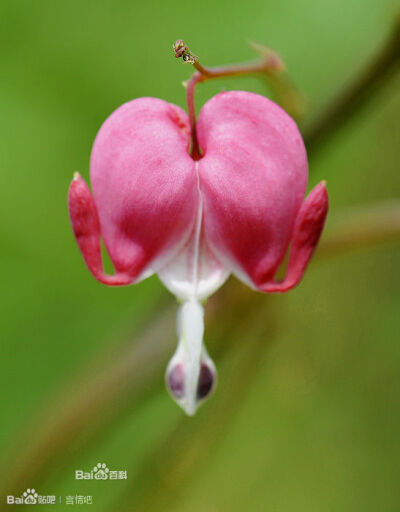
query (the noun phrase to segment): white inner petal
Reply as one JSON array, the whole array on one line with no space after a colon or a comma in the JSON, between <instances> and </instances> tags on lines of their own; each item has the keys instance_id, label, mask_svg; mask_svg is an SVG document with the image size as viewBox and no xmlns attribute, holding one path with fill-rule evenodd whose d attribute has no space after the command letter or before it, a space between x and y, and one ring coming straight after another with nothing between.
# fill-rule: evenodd
<instances>
[{"instance_id":1,"label":"white inner petal","mask_svg":"<svg viewBox=\"0 0 400 512\"><path fill-rule=\"evenodd\" d=\"M210 395L208 392L205 396L199 395L199 380L202 364L206 365L210 370L213 376L213 380L212 389L215 389L216 381L216 371L215 366L207 352L203 342L204 326L204 310L201 304L195 300L190 300L183 303L179 308L177 322L177 330L179 339L178 346L174 355L169 362L166 373L166 383L172 397L184 410L190 416L194 415L197 409ZM181 369L181 395L174 394L173 390L169 385L169 376L178 365Z\"/></svg>"},{"instance_id":2,"label":"white inner petal","mask_svg":"<svg viewBox=\"0 0 400 512\"><path fill-rule=\"evenodd\" d=\"M185 245L169 263L158 271L158 275L163 283L174 295L183 300L194 299L203 300L215 292L225 281L230 273L230 269L220 261L210 247L205 237L203 226L203 200L201 191L199 185L199 208L196 222L192 230L191 236Z\"/></svg>"},{"instance_id":3,"label":"white inner petal","mask_svg":"<svg viewBox=\"0 0 400 512\"><path fill-rule=\"evenodd\" d=\"M187 414L193 415L197 408L197 388L200 370L200 361L203 344L204 324L204 311L202 307L198 302L191 301L185 303L182 307L182 331L184 343L186 343L185 380L185 400L184 407Z\"/></svg>"}]
</instances>

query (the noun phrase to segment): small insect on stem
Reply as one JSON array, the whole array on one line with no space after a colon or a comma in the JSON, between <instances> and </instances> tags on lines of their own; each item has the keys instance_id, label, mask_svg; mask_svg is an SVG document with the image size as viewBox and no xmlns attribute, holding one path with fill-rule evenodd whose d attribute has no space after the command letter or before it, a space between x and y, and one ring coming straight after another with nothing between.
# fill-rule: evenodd
<instances>
[{"instance_id":1,"label":"small insect on stem","mask_svg":"<svg viewBox=\"0 0 400 512\"><path fill-rule=\"evenodd\" d=\"M183 40L179 39L180 40L177 40L173 46L176 58L182 58L183 62L186 63L194 64L197 60L197 56L193 55L186 44Z\"/></svg>"}]
</instances>

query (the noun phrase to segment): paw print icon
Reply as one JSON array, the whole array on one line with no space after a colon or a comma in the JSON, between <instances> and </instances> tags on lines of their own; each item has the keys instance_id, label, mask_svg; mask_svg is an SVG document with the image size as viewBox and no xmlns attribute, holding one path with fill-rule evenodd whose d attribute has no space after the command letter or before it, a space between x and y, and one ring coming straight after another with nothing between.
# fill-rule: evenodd
<instances>
[{"instance_id":1,"label":"paw print icon","mask_svg":"<svg viewBox=\"0 0 400 512\"><path fill-rule=\"evenodd\" d=\"M98 463L93 469L94 477L95 479L100 480L104 480L108 479L109 470L105 463Z\"/></svg>"},{"instance_id":2,"label":"paw print icon","mask_svg":"<svg viewBox=\"0 0 400 512\"><path fill-rule=\"evenodd\" d=\"M25 504L37 504L37 501L38 495L35 490L36 489L27 489L23 494Z\"/></svg>"}]
</instances>

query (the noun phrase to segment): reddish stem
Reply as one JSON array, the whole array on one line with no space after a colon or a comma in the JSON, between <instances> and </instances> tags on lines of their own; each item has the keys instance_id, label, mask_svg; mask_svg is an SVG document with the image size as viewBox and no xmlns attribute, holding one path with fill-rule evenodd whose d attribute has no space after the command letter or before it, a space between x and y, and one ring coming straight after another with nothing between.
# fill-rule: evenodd
<instances>
[{"instance_id":1,"label":"reddish stem","mask_svg":"<svg viewBox=\"0 0 400 512\"><path fill-rule=\"evenodd\" d=\"M194 160L199 160L202 156L197 137L196 122L196 115L194 97L194 91L197 83L219 78L224 77L264 73L270 75L274 72L280 72L283 68L283 64L277 55L272 53L258 61L228 66L223 66L208 68L201 65L197 58L193 58L193 65L197 70L187 83L187 92L186 97L192 137L192 142L191 155Z\"/></svg>"},{"instance_id":2,"label":"reddish stem","mask_svg":"<svg viewBox=\"0 0 400 512\"><path fill-rule=\"evenodd\" d=\"M186 95L188 112L190 123L192 142L191 155L194 160L199 160L201 157L201 153L197 138L196 120L196 116L194 98L194 90L197 83L202 80L202 75L197 72L190 79L187 84L187 88Z\"/></svg>"}]
</instances>

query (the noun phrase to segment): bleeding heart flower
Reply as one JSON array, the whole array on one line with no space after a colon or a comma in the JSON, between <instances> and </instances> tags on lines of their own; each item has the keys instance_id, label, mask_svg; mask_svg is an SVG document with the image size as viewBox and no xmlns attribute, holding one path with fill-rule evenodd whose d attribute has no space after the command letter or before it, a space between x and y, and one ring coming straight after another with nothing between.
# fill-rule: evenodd
<instances>
[{"instance_id":1,"label":"bleeding heart flower","mask_svg":"<svg viewBox=\"0 0 400 512\"><path fill-rule=\"evenodd\" d=\"M328 209L328 197L324 182L316 186L304 201L308 173L306 151L296 124L279 106L262 96L247 92L235 91L218 94L204 105L197 123L197 139L203 155L195 161L190 155L191 133L188 116L181 108L158 99L139 98L120 107L105 121L96 138L91 157L90 169L93 196L80 175L76 174L69 190L69 211L76 239L88 268L99 281L108 285L130 285L156 273L164 284L182 302L178 316L179 347L168 365L166 379L171 395L191 415L215 387L216 370L203 344L204 323L201 302L220 287L231 273L253 288L265 292L285 292L299 283L320 236ZM106 275L103 269L100 241L101 237L115 267L115 275ZM278 282L275 276L290 243L291 245L286 277Z\"/></svg>"}]
</instances>

